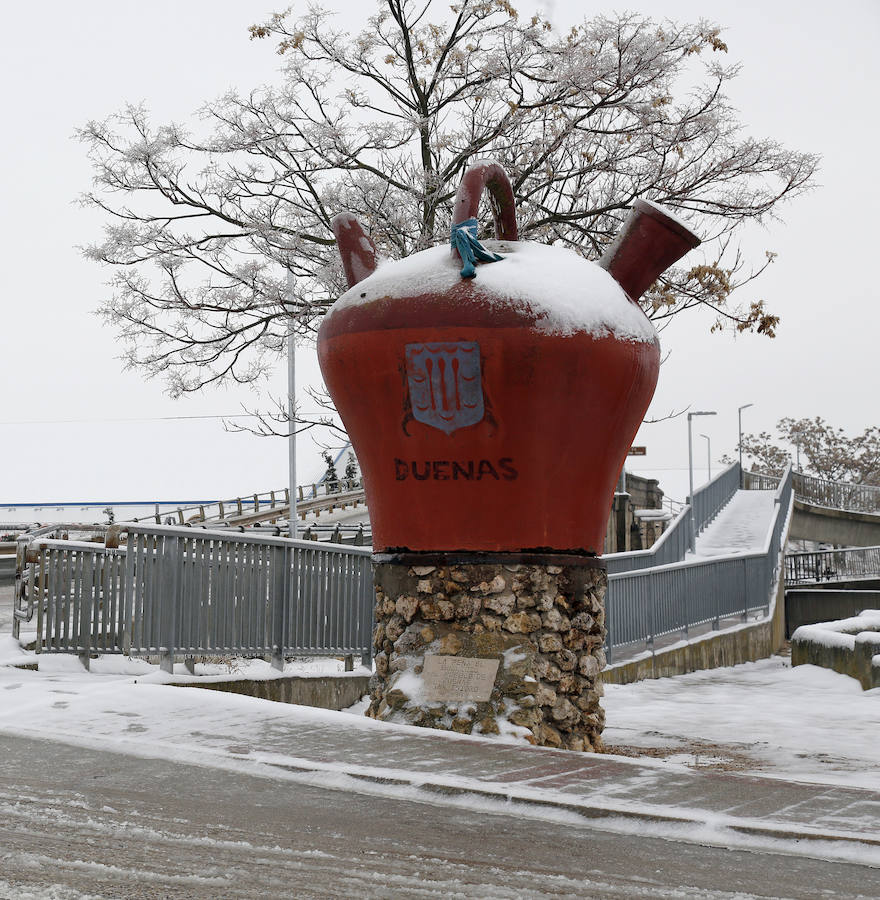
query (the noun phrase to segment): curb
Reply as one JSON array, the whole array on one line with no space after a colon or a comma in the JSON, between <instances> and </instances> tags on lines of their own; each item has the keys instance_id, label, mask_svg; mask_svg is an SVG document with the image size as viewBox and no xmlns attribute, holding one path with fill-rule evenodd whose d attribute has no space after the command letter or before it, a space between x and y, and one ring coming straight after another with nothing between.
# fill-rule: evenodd
<instances>
[{"instance_id":1,"label":"curb","mask_svg":"<svg viewBox=\"0 0 880 900\"><path fill-rule=\"evenodd\" d=\"M517 791L500 787L496 789L477 781L464 785L453 785L437 781L424 781L416 777L404 777L337 767L330 770L319 765L300 765L268 762L268 766L297 773L322 775L329 771L372 784L415 788L432 794L454 797L477 796L502 802L541 809L556 810L577 815L586 820L621 819L649 824L705 827L711 823L722 832L727 831L747 836L783 841L802 842L820 842L880 849L880 839L852 832L840 831L830 833L778 825L753 825L731 820L725 823L722 816L710 813L706 819L695 815L675 815L649 811L624 809L578 801L519 795Z\"/></svg>"}]
</instances>

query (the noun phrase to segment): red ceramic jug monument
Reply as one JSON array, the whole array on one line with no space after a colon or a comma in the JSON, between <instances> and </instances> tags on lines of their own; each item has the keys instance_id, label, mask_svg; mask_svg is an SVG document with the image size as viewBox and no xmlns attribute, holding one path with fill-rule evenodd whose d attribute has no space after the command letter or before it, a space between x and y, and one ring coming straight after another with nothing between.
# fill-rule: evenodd
<instances>
[{"instance_id":1,"label":"red ceramic jug monument","mask_svg":"<svg viewBox=\"0 0 880 900\"><path fill-rule=\"evenodd\" d=\"M598 744L602 723L596 677L603 662L605 576L599 556L617 478L654 391L660 366L657 333L636 302L658 275L700 241L682 224L657 206L637 199L621 233L596 265L570 250L519 241L510 180L495 162L472 165L462 181L454 206L453 247L436 247L396 262L380 261L376 247L353 216L340 214L333 224L350 289L333 305L319 331L318 350L322 373L360 461L372 524L377 583L376 676L370 715L465 731L519 728L528 740L582 750ZM476 219L483 191L488 191L495 223L495 241L476 242Z\"/></svg>"}]
</instances>

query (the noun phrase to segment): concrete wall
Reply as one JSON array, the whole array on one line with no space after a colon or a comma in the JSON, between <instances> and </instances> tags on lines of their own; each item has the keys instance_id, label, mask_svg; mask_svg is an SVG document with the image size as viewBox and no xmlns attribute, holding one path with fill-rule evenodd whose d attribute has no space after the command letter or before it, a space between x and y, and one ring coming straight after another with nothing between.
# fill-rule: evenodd
<instances>
[{"instance_id":1,"label":"concrete wall","mask_svg":"<svg viewBox=\"0 0 880 900\"><path fill-rule=\"evenodd\" d=\"M786 627L786 636L790 638L799 626L848 618L858 615L862 610L880 608L880 590L856 590L813 588L788 589L785 593Z\"/></svg>"},{"instance_id":2,"label":"concrete wall","mask_svg":"<svg viewBox=\"0 0 880 900\"><path fill-rule=\"evenodd\" d=\"M790 536L792 540L807 540L828 543L846 547L855 546L880 546L880 515L852 512L816 506L795 499Z\"/></svg>"},{"instance_id":3,"label":"concrete wall","mask_svg":"<svg viewBox=\"0 0 880 900\"><path fill-rule=\"evenodd\" d=\"M810 664L831 669L841 674L847 675L859 681L863 689L868 690L880 687L880 665L875 665L874 660L880 658L880 631L863 631L853 635L850 647L836 641L823 641L816 636L799 632L794 635L792 642L792 666Z\"/></svg>"},{"instance_id":4,"label":"concrete wall","mask_svg":"<svg viewBox=\"0 0 880 900\"><path fill-rule=\"evenodd\" d=\"M604 554L650 548L662 534L669 522L663 521L655 521L647 522L637 519L634 514L636 509L662 509L664 495L657 480L626 473L626 494L616 493L606 528Z\"/></svg>"},{"instance_id":5,"label":"concrete wall","mask_svg":"<svg viewBox=\"0 0 880 900\"><path fill-rule=\"evenodd\" d=\"M368 692L369 675L364 674L339 674L341 675L281 677L263 680L246 679L208 680L201 678L197 681L173 682L173 686L198 688L240 694L262 699L334 710L344 709L352 705Z\"/></svg>"}]
</instances>

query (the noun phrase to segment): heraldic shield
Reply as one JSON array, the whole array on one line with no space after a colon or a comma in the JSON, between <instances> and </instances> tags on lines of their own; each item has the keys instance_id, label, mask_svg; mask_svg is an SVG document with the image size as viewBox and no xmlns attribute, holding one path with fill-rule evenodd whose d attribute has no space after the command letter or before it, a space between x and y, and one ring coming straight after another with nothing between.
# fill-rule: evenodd
<instances>
[{"instance_id":1,"label":"heraldic shield","mask_svg":"<svg viewBox=\"0 0 880 900\"><path fill-rule=\"evenodd\" d=\"M481 379L479 343L475 342L432 342L406 345L406 370L413 416L418 421L442 430L448 434L458 429L480 422L485 414Z\"/></svg>"}]
</instances>

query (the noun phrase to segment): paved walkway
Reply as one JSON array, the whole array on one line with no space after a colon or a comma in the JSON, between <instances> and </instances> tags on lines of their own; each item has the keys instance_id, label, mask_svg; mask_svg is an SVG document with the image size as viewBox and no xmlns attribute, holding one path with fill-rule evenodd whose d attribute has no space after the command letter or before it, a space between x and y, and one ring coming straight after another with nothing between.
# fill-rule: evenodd
<instances>
[{"instance_id":1,"label":"paved walkway","mask_svg":"<svg viewBox=\"0 0 880 900\"><path fill-rule=\"evenodd\" d=\"M590 818L620 817L666 825L695 825L730 834L760 836L771 839L805 841L822 839L857 844L880 866L880 795L870 791L783 781L770 778L671 768L660 762L552 750L478 740L452 739L443 734L419 729L389 729L381 726L340 731L337 723L301 723L292 731L288 723L268 722L247 745L228 748L240 755L255 753L263 760L277 753L277 766L293 771L340 772L380 784L392 781L447 795L474 794L506 802L523 801L534 807L565 809Z\"/></svg>"},{"instance_id":2,"label":"paved walkway","mask_svg":"<svg viewBox=\"0 0 880 900\"><path fill-rule=\"evenodd\" d=\"M582 818L536 819L514 805L487 811L474 797L425 802L425 795L407 797L406 789L394 788L382 796L359 789L329 789L278 770L268 777L152 758L138 758L40 740L0 736L0 899L82 900L263 900L267 898L468 898L516 900L579 898L658 900L780 900L849 900L875 898L876 870L846 861L778 854L775 849L729 850L707 841L684 843L659 838L643 827L615 830Z\"/></svg>"}]
</instances>

